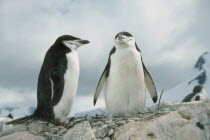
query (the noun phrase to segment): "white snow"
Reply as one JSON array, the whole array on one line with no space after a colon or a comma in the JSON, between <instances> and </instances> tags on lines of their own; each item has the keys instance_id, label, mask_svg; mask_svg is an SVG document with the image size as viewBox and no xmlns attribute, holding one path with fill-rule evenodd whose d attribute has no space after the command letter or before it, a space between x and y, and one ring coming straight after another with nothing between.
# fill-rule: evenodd
<instances>
[{"instance_id":1,"label":"white snow","mask_svg":"<svg viewBox=\"0 0 210 140\"><path fill-rule=\"evenodd\" d=\"M200 69L193 68L192 72L188 73L190 74L185 73L188 75L188 78L184 81L173 88L167 91L163 94L162 99L165 101L181 101L184 97L190 93L192 93L194 86L199 84L198 81L194 81L190 84L188 86L189 81L190 81L195 78L203 72L203 70L198 70ZM209 53L203 56L203 57L206 62L205 63L203 66L203 67L206 72L207 78L205 84L203 85L207 92L209 97L210 97L210 78L209 80L210 72L210 55ZM177 73L171 73L174 74L179 74Z\"/></svg>"}]
</instances>

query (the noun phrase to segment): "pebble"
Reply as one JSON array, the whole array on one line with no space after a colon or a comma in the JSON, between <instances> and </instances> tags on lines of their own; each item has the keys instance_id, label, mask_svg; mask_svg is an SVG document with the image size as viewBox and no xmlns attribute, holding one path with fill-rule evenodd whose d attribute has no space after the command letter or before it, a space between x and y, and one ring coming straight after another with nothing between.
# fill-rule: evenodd
<instances>
[{"instance_id":1,"label":"pebble","mask_svg":"<svg viewBox=\"0 0 210 140\"><path fill-rule=\"evenodd\" d=\"M90 122L92 121L92 117L91 116L87 116L87 121Z\"/></svg>"},{"instance_id":2,"label":"pebble","mask_svg":"<svg viewBox=\"0 0 210 140\"><path fill-rule=\"evenodd\" d=\"M126 123L127 122L123 120L121 121L116 122L117 125L122 125Z\"/></svg>"},{"instance_id":3,"label":"pebble","mask_svg":"<svg viewBox=\"0 0 210 140\"><path fill-rule=\"evenodd\" d=\"M57 127L52 128L50 129L50 133L55 133L59 131L59 128Z\"/></svg>"},{"instance_id":4,"label":"pebble","mask_svg":"<svg viewBox=\"0 0 210 140\"><path fill-rule=\"evenodd\" d=\"M109 121L105 121L105 123L109 124L114 122L115 121L111 121L107 120Z\"/></svg>"},{"instance_id":5,"label":"pebble","mask_svg":"<svg viewBox=\"0 0 210 140\"><path fill-rule=\"evenodd\" d=\"M107 133L108 135L107 128L100 127L102 128L96 129L96 131L94 133L96 138L101 138L102 140L105 136L106 138Z\"/></svg>"},{"instance_id":6,"label":"pebble","mask_svg":"<svg viewBox=\"0 0 210 140\"><path fill-rule=\"evenodd\" d=\"M97 124L99 126L103 125L104 123L102 121L98 121Z\"/></svg>"},{"instance_id":7,"label":"pebble","mask_svg":"<svg viewBox=\"0 0 210 140\"><path fill-rule=\"evenodd\" d=\"M125 122L134 122L134 120L133 119L129 119Z\"/></svg>"},{"instance_id":8,"label":"pebble","mask_svg":"<svg viewBox=\"0 0 210 140\"><path fill-rule=\"evenodd\" d=\"M65 129L65 127L61 126L57 126L57 128L61 129Z\"/></svg>"},{"instance_id":9,"label":"pebble","mask_svg":"<svg viewBox=\"0 0 210 140\"><path fill-rule=\"evenodd\" d=\"M68 126L67 124L67 128L70 128L74 126L74 122L72 120L69 124Z\"/></svg>"},{"instance_id":10,"label":"pebble","mask_svg":"<svg viewBox=\"0 0 210 140\"><path fill-rule=\"evenodd\" d=\"M53 137L51 136L53 135L48 132L44 132L44 135L49 137Z\"/></svg>"},{"instance_id":11,"label":"pebble","mask_svg":"<svg viewBox=\"0 0 210 140\"><path fill-rule=\"evenodd\" d=\"M51 140L62 140L64 139L60 136L54 136L49 139Z\"/></svg>"},{"instance_id":12,"label":"pebble","mask_svg":"<svg viewBox=\"0 0 210 140\"><path fill-rule=\"evenodd\" d=\"M59 135L62 135L67 132L67 129L65 128L60 130L56 133Z\"/></svg>"},{"instance_id":13,"label":"pebble","mask_svg":"<svg viewBox=\"0 0 210 140\"><path fill-rule=\"evenodd\" d=\"M111 113L108 117L108 120L111 121L113 120L113 115Z\"/></svg>"},{"instance_id":14,"label":"pebble","mask_svg":"<svg viewBox=\"0 0 210 140\"><path fill-rule=\"evenodd\" d=\"M113 118L114 122L115 121L123 120L123 118Z\"/></svg>"},{"instance_id":15,"label":"pebble","mask_svg":"<svg viewBox=\"0 0 210 140\"><path fill-rule=\"evenodd\" d=\"M107 128L115 129L117 126L115 123L109 123L111 124L107 124Z\"/></svg>"},{"instance_id":16,"label":"pebble","mask_svg":"<svg viewBox=\"0 0 210 140\"><path fill-rule=\"evenodd\" d=\"M64 121L64 126L66 126L71 122L67 119L68 120Z\"/></svg>"},{"instance_id":17,"label":"pebble","mask_svg":"<svg viewBox=\"0 0 210 140\"><path fill-rule=\"evenodd\" d=\"M141 119L139 118L133 118L133 120L137 121Z\"/></svg>"},{"instance_id":18,"label":"pebble","mask_svg":"<svg viewBox=\"0 0 210 140\"><path fill-rule=\"evenodd\" d=\"M106 137L102 140L112 140L108 137Z\"/></svg>"},{"instance_id":19,"label":"pebble","mask_svg":"<svg viewBox=\"0 0 210 140\"><path fill-rule=\"evenodd\" d=\"M76 123L78 123L84 120L82 119L77 119L73 121Z\"/></svg>"},{"instance_id":20,"label":"pebble","mask_svg":"<svg viewBox=\"0 0 210 140\"><path fill-rule=\"evenodd\" d=\"M111 136L114 132L113 128L112 130L111 128L108 133L108 136Z\"/></svg>"},{"instance_id":21,"label":"pebble","mask_svg":"<svg viewBox=\"0 0 210 140\"><path fill-rule=\"evenodd\" d=\"M48 127L53 128L51 127L55 127L55 125L51 123L50 124L49 122Z\"/></svg>"}]
</instances>

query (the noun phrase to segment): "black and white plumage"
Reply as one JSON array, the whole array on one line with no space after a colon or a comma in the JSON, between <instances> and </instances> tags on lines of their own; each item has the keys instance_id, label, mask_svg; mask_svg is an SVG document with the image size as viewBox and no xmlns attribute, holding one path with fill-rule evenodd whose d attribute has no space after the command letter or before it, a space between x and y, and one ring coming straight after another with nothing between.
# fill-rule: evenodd
<instances>
[{"instance_id":1,"label":"black and white plumage","mask_svg":"<svg viewBox=\"0 0 210 140\"><path fill-rule=\"evenodd\" d=\"M121 32L116 35L115 40L115 45L111 51L109 55L108 62L102 74L95 92L94 101L93 101L95 105L104 84L106 81L105 97L105 101L108 112L113 114L124 113L136 113L141 110L144 110L145 106L146 98L146 86L154 102L156 102L158 97L154 83L142 60L140 49L138 47L133 36L127 32Z\"/></svg>"},{"instance_id":2,"label":"black and white plumage","mask_svg":"<svg viewBox=\"0 0 210 140\"><path fill-rule=\"evenodd\" d=\"M208 99L208 95L206 91L202 85L198 85L193 88L193 92L186 96L182 101L183 102L199 101L203 101Z\"/></svg>"},{"instance_id":3,"label":"black and white plumage","mask_svg":"<svg viewBox=\"0 0 210 140\"><path fill-rule=\"evenodd\" d=\"M78 83L79 73L80 68L79 67L79 62L78 55L76 49L80 46L89 43L89 41L80 39L76 37L68 35L63 35L58 38L55 42L49 49L46 54L44 60L38 79L37 98L37 107L32 115L9 122L9 124L17 124L22 123L30 119L36 119L46 121L50 121L59 120L67 116L70 112L72 105L74 97L75 97Z\"/></svg>"}]
</instances>

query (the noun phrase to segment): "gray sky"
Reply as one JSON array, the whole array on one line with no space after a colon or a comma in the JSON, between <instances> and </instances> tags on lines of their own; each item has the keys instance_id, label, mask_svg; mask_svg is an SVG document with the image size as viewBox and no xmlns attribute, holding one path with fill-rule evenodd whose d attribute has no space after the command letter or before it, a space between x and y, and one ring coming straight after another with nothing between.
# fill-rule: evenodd
<instances>
[{"instance_id":1,"label":"gray sky","mask_svg":"<svg viewBox=\"0 0 210 140\"><path fill-rule=\"evenodd\" d=\"M91 43L78 49L81 68L78 94L88 95L94 92L99 78L107 62L109 52L114 44L114 37L118 32L127 31L133 34L142 53L143 59L157 86L158 90L164 88L169 89L186 78L186 73L190 72L197 58L205 51L209 51L210 38L209 40L210 24L210 0L204 0L200 1L196 0L149 0L77 0L29 0L0 0L0 15L1 19L0 26L0 85L1 91L5 91L12 90L12 92L25 93L28 91L36 92L37 79L42 62L46 51L60 35L67 34L90 40Z\"/></svg>"}]
</instances>

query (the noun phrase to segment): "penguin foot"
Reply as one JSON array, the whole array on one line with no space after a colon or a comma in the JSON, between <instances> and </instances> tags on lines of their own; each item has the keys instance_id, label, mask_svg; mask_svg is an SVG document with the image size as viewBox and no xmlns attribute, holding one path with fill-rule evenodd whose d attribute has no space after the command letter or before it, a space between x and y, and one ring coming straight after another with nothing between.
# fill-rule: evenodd
<instances>
[{"instance_id":1,"label":"penguin foot","mask_svg":"<svg viewBox=\"0 0 210 140\"><path fill-rule=\"evenodd\" d=\"M62 123L58 120L53 120L50 122L57 126L61 125Z\"/></svg>"}]
</instances>

